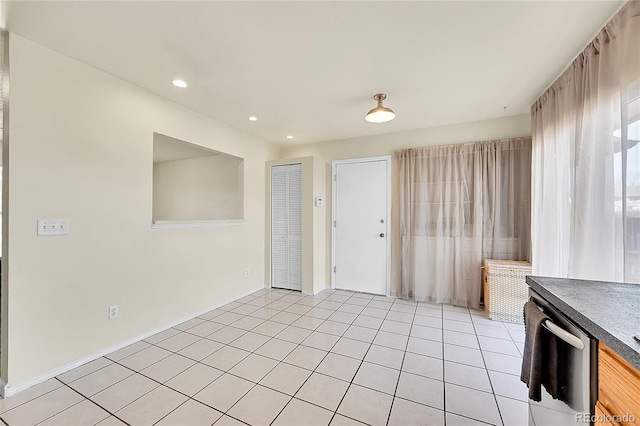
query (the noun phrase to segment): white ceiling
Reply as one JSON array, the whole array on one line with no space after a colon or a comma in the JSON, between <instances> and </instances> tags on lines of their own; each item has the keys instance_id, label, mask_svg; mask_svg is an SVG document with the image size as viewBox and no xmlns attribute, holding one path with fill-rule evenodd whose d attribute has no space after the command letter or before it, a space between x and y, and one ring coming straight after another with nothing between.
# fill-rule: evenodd
<instances>
[{"instance_id":1,"label":"white ceiling","mask_svg":"<svg viewBox=\"0 0 640 426\"><path fill-rule=\"evenodd\" d=\"M106 1L19 1L2 3L6 29L270 142L281 144L307 143L392 132L527 113L531 104L622 5L620 1L342 1L237 1ZM376 105L371 96L380 91L388 94L384 105L394 109L398 118L386 124L369 124L363 118L365 113ZM188 81L189 87L181 90L170 84L175 77ZM256 122L247 121L252 114L260 119Z\"/></svg>"}]
</instances>

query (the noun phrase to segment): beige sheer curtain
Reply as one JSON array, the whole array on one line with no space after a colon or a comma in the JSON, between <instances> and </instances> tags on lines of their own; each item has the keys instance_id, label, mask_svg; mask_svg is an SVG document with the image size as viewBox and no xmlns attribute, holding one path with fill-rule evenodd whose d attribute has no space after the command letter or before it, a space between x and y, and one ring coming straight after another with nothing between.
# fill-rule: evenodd
<instances>
[{"instance_id":1,"label":"beige sheer curtain","mask_svg":"<svg viewBox=\"0 0 640 426\"><path fill-rule=\"evenodd\" d=\"M539 275L590 279L640 282L640 2L633 1L626 4L557 80L532 107L533 167L532 195L533 273Z\"/></svg>"},{"instance_id":2,"label":"beige sheer curtain","mask_svg":"<svg viewBox=\"0 0 640 426\"><path fill-rule=\"evenodd\" d=\"M530 137L468 144L400 150L394 153L394 171L392 215L392 291L397 297L463 306L477 307L480 301L481 263L483 258L514 260L527 260L530 254L530 192L531 142Z\"/></svg>"}]
</instances>

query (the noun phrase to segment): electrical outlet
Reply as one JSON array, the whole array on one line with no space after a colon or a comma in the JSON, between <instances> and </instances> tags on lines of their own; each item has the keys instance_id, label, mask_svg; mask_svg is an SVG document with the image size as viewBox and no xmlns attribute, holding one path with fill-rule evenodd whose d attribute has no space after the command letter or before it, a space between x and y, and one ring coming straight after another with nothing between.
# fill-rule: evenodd
<instances>
[{"instance_id":1,"label":"electrical outlet","mask_svg":"<svg viewBox=\"0 0 640 426\"><path fill-rule=\"evenodd\" d=\"M113 319L117 318L119 313L119 305L114 305L109 307L109 313L108 317L110 320Z\"/></svg>"},{"instance_id":2,"label":"electrical outlet","mask_svg":"<svg viewBox=\"0 0 640 426\"><path fill-rule=\"evenodd\" d=\"M246 268L245 271L245 277L249 277L250 276L250 272L249 268Z\"/></svg>"}]
</instances>

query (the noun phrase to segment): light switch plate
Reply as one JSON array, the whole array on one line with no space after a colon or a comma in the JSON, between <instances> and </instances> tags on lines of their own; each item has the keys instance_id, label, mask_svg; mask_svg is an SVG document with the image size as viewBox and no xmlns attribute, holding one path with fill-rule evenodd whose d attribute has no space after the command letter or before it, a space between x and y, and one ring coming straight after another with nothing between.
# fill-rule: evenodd
<instances>
[{"instance_id":1,"label":"light switch plate","mask_svg":"<svg viewBox=\"0 0 640 426\"><path fill-rule=\"evenodd\" d=\"M43 219L38 219L37 224L37 235L40 236L63 235L69 235L69 221L66 219L47 220Z\"/></svg>"}]
</instances>

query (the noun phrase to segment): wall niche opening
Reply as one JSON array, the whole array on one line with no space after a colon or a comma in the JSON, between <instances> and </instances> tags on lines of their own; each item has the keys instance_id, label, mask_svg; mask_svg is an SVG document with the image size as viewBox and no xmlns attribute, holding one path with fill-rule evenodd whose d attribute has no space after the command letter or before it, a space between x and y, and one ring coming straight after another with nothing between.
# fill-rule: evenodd
<instances>
[{"instance_id":1,"label":"wall niche opening","mask_svg":"<svg viewBox=\"0 0 640 426\"><path fill-rule=\"evenodd\" d=\"M152 219L154 227L225 223L242 222L244 215L244 159L161 134L153 133L153 194Z\"/></svg>"}]
</instances>

